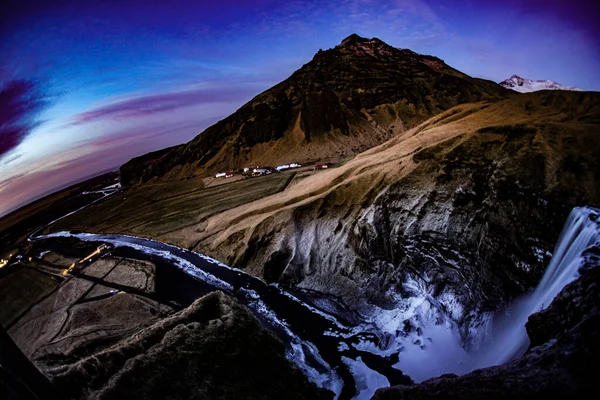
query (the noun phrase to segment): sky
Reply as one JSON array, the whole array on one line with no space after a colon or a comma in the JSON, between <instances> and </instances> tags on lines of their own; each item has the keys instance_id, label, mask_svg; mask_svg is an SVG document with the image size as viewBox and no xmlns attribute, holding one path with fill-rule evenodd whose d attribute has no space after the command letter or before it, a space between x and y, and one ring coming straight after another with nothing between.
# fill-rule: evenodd
<instances>
[{"instance_id":1,"label":"sky","mask_svg":"<svg viewBox=\"0 0 600 400\"><path fill-rule=\"evenodd\" d=\"M600 8L596 0L447 0L340 0L336 1L298 0L221 0L217 1L91 0L4 0L0 6L0 217L44 195L98 173L115 169L136 155L189 141L215 122L227 116L256 95L289 76L321 50L334 47L353 32L365 37L377 37L391 45L442 58L446 63L470 75L500 82L514 74L533 79L548 79L589 90L600 91Z\"/></svg>"}]
</instances>

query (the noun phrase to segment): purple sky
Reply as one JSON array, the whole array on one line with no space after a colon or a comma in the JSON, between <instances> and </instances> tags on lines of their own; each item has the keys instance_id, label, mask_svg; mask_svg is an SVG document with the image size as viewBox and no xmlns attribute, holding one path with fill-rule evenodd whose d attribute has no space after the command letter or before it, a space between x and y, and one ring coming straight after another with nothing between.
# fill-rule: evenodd
<instances>
[{"instance_id":1,"label":"purple sky","mask_svg":"<svg viewBox=\"0 0 600 400\"><path fill-rule=\"evenodd\" d=\"M500 81L514 74L533 79L548 79L589 90L600 90L600 43L598 1L509 0L397 1L361 0L323 1L287 0L232 1L134 0L77 1L5 0L0 11L0 111L0 216L48 192L98 172L117 167L136 155L187 141L258 94L283 79L310 60L319 49L331 48L351 33L381 39L394 46L438 56L452 66L470 75Z\"/></svg>"}]
</instances>

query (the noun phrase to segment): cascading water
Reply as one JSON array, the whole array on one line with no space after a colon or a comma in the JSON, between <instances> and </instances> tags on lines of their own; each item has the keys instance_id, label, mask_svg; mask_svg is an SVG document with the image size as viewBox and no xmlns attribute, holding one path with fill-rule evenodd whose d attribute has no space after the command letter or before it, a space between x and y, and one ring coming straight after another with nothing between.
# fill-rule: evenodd
<instances>
[{"instance_id":1,"label":"cascading water","mask_svg":"<svg viewBox=\"0 0 600 400\"><path fill-rule=\"evenodd\" d=\"M421 324L421 333L405 337L397 337L393 349L400 349L400 362L395 366L418 382L446 373L464 374L477 369L505 363L523 354L529 345L529 338L525 329L525 325L530 315L548 306L563 287L577 278L579 269L583 263L585 250L600 242L600 210L587 207L579 207L573 209L565 224L555 247L553 256L540 283L534 291L513 302L509 308L494 318L490 315L482 315L480 326L472 329L473 340L487 343L471 353L464 350L461 345L461 339L456 326L449 320L436 311L426 293L414 293L409 309L410 313L400 313L396 310L388 312L394 314L399 321L411 316L411 312L416 315ZM424 349L420 345L424 339L426 345Z\"/></svg>"},{"instance_id":2,"label":"cascading water","mask_svg":"<svg viewBox=\"0 0 600 400\"><path fill-rule=\"evenodd\" d=\"M525 329L525 325L530 315L541 310L550 305L555 296L569 283L577 278L579 269L583 264L585 250L600 242L600 210L587 207L578 207L573 209L564 226L554 250L553 256L547 268L543 277L534 292L515 302L508 310L508 319L502 322L504 328L496 330L491 347L481 354L477 356L471 369L503 364L523 354L529 345L529 338Z\"/></svg>"}]
</instances>

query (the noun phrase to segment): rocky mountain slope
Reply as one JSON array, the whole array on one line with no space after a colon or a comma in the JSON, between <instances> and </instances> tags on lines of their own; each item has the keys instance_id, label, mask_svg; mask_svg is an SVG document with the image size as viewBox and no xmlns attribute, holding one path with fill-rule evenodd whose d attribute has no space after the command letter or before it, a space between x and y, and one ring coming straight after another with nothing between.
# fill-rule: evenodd
<instances>
[{"instance_id":1,"label":"rocky mountain slope","mask_svg":"<svg viewBox=\"0 0 600 400\"><path fill-rule=\"evenodd\" d=\"M564 85L550 80L532 80L523 78L517 75L514 75L509 78L499 83L502 87L523 93L527 93L542 90L558 90L581 91L583 90L576 87Z\"/></svg>"},{"instance_id":2,"label":"rocky mountain slope","mask_svg":"<svg viewBox=\"0 0 600 400\"><path fill-rule=\"evenodd\" d=\"M318 52L313 59L284 81L257 96L230 116L210 127L187 144L135 158L121 168L123 182L130 185L161 180L183 178L256 165L274 165L292 162L303 162L320 160L333 161L346 158L379 144L458 104L501 97L510 93L493 82L470 77L452 68L436 57L420 55L409 50L394 48L375 38L366 39L353 34L335 48Z\"/></svg>"},{"instance_id":3,"label":"rocky mountain slope","mask_svg":"<svg viewBox=\"0 0 600 400\"><path fill-rule=\"evenodd\" d=\"M492 309L535 285L541 274L564 221L573 206L581 204L600 205L600 172L598 130L600 119L600 96L591 93L542 92L486 103L459 106L357 157L343 166L302 180L282 193L220 213L200 223L164 234L159 238L195 248L225 262L277 281L330 293L345 299L349 304L374 303L383 306L392 304L396 293L404 293L403 284L409 274L429 287L434 295L441 295L448 290L464 305L480 305Z\"/></svg>"}]
</instances>

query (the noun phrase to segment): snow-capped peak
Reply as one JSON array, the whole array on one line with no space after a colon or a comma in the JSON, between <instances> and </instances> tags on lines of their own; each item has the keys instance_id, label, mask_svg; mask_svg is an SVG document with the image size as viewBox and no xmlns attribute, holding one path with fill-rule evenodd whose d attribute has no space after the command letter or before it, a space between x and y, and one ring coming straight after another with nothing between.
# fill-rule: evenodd
<instances>
[{"instance_id":1,"label":"snow-capped peak","mask_svg":"<svg viewBox=\"0 0 600 400\"><path fill-rule=\"evenodd\" d=\"M519 92L524 93L542 90L558 90L581 91L583 90L576 87L564 85L550 80L532 80L523 78L517 75L514 75L498 84L504 87Z\"/></svg>"}]
</instances>

